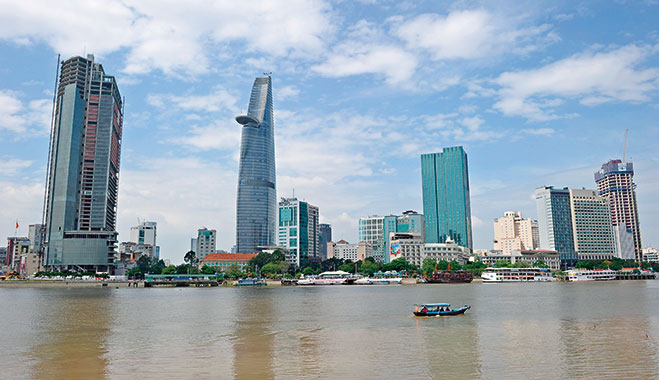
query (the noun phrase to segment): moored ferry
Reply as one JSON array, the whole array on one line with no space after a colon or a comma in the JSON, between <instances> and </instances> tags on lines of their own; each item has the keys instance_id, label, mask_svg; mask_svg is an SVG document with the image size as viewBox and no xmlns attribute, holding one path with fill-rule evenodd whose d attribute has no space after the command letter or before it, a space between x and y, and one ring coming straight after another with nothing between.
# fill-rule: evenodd
<instances>
[{"instance_id":1,"label":"moored ferry","mask_svg":"<svg viewBox=\"0 0 659 380\"><path fill-rule=\"evenodd\" d=\"M554 280L551 272L549 269L539 268L486 268L481 275L481 277L484 283L520 282L549 282Z\"/></svg>"},{"instance_id":2,"label":"moored ferry","mask_svg":"<svg viewBox=\"0 0 659 380\"><path fill-rule=\"evenodd\" d=\"M342 285L347 283L351 276L350 273L342 271L327 271L329 272L324 272L315 277L307 277L307 278L298 280L297 285Z\"/></svg>"},{"instance_id":3,"label":"moored ferry","mask_svg":"<svg viewBox=\"0 0 659 380\"><path fill-rule=\"evenodd\" d=\"M616 271L612 270L599 269L587 270L580 270L574 269L569 271L568 269L566 279L571 282L578 281L608 281L616 279Z\"/></svg>"}]
</instances>

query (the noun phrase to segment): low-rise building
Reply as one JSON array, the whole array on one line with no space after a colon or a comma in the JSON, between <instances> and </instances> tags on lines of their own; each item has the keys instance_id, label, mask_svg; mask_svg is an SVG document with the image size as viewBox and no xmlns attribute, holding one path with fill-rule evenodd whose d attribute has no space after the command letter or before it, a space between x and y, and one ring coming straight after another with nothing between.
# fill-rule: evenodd
<instances>
[{"instance_id":1,"label":"low-rise building","mask_svg":"<svg viewBox=\"0 0 659 380\"><path fill-rule=\"evenodd\" d=\"M643 257L643 261L648 262L659 262L659 249L654 248L650 247L645 247L647 248L643 248L642 253Z\"/></svg>"},{"instance_id":2,"label":"low-rise building","mask_svg":"<svg viewBox=\"0 0 659 380\"><path fill-rule=\"evenodd\" d=\"M217 272L223 272L233 265L237 265L242 271L248 266L251 259L258 255L255 253L210 253L201 260L200 266L207 265L217 270Z\"/></svg>"},{"instance_id":3,"label":"low-rise building","mask_svg":"<svg viewBox=\"0 0 659 380\"><path fill-rule=\"evenodd\" d=\"M7 243L5 265L7 266L8 270L13 271L20 272L21 266L21 257L25 255L29 252L30 248L30 241L28 237L7 237Z\"/></svg>"},{"instance_id":4,"label":"low-rise building","mask_svg":"<svg viewBox=\"0 0 659 380\"><path fill-rule=\"evenodd\" d=\"M414 265L421 266L424 259L429 258L434 259L437 261L445 260L450 262L454 260L463 265L469 261L470 255L470 250L466 247L459 246L449 238L445 243L424 243L421 234L409 233L392 233L390 239L390 256L392 261L399 258L403 258L409 263Z\"/></svg>"},{"instance_id":5,"label":"low-rise building","mask_svg":"<svg viewBox=\"0 0 659 380\"><path fill-rule=\"evenodd\" d=\"M561 263L558 251L548 250L523 250L521 251L512 251L510 255L505 254L501 251L491 251L484 255L480 256L480 260L489 266L493 266L498 261L507 261L513 264L520 262L525 262L532 266L539 260L542 260L549 268L549 269L554 271L560 269L560 265Z\"/></svg>"},{"instance_id":6,"label":"low-rise building","mask_svg":"<svg viewBox=\"0 0 659 380\"><path fill-rule=\"evenodd\" d=\"M337 242L327 242L327 259L334 258L354 261L352 262L362 261L367 257L374 257L375 252L372 244L364 241L352 244L344 240L341 240Z\"/></svg>"}]
</instances>

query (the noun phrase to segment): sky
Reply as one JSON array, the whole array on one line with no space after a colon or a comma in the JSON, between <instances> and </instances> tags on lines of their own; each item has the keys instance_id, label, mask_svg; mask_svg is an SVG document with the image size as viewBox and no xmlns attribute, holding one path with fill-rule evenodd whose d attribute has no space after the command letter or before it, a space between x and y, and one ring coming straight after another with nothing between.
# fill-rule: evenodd
<instances>
[{"instance_id":1,"label":"sky","mask_svg":"<svg viewBox=\"0 0 659 380\"><path fill-rule=\"evenodd\" d=\"M410 209L423 212L419 155L461 144L468 153L474 248L492 249L493 219L510 210L521 211L525 217L538 218L533 193L537 186L596 188L593 175L607 160L622 158L628 128L627 159L634 163L643 246L659 247L659 99L659 6L657 1L496 1L333 1L318 0L254 1L73 0L65 2L0 0L0 239L14 235L16 219L19 223L18 235L27 235L27 225L41 221L48 151L50 118L58 52L64 58L93 53L109 75L114 75L125 102L117 226L120 241L128 240L130 227L144 220L157 222L161 256L180 263L197 229L203 226L218 230L218 249L230 250L235 243L235 215L240 127L233 118L246 111L253 78L272 71L273 82L278 197L295 196L319 207L321 222L332 224L334 240L357 241L359 216L397 214Z\"/></svg>"}]
</instances>

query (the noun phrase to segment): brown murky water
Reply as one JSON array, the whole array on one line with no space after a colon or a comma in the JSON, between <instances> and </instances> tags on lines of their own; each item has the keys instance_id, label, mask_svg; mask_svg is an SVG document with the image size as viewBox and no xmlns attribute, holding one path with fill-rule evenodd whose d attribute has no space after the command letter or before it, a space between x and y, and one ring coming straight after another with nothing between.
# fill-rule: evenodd
<instances>
[{"instance_id":1,"label":"brown murky water","mask_svg":"<svg viewBox=\"0 0 659 380\"><path fill-rule=\"evenodd\" d=\"M302 379L560 379L659 379L659 281L619 281L603 283L484 284L397 286L288 287L265 289L226 288L196 289L0 288L0 379ZM449 302L455 305L469 304L474 307L463 316L423 319L410 316L413 302Z\"/></svg>"}]
</instances>

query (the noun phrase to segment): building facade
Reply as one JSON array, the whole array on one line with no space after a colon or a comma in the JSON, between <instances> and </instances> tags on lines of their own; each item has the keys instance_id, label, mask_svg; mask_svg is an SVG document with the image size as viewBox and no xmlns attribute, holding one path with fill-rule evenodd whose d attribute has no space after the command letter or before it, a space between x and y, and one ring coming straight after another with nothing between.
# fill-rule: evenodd
<instances>
[{"instance_id":1,"label":"building facade","mask_svg":"<svg viewBox=\"0 0 659 380\"><path fill-rule=\"evenodd\" d=\"M351 260L352 262L363 261L365 258L374 256L374 252L372 244L364 241L352 244L344 240L336 242L329 241L327 245L328 258L334 258L346 260Z\"/></svg>"},{"instance_id":2,"label":"building facade","mask_svg":"<svg viewBox=\"0 0 659 380\"><path fill-rule=\"evenodd\" d=\"M46 224L45 233L46 249L44 263L49 269L68 269L98 271L111 271L115 252L119 170L123 119L123 101L114 77L106 74L102 65L95 62L91 54L86 58L74 57L62 62L56 99L55 116L51 139L51 155L49 159L45 215Z\"/></svg>"},{"instance_id":3,"label":"building facade","mask_svg":"<svg viewBox=\"0 0 659 380\"><path fill-rule=\"evenodd\" d=\"M393 215L384 216L372 215L374 216L362 217L359 221L359 240L370 243L373 247L373 256L375 260L382 263L386 263L391 261L388 248L389 246L389 235L396 232L397 224L397 216Z\"/></svg>"},{"instance_id":4,"label":"building facade","mask_svg":"<svg viewBox=\"0 0 659 380\"><path fill-rule=\"evenodd\" d=\"M141 223L137 226L131 227L130 236L130 241L139 245L151 246L153 248L147 251L151 252L150 256L155 259L159 259L159 248L160 248L157 244L157 222L152 222L146 221Z\"/></svg>"},{"instance_id":5,"label":"building facade","mask_svg":"<svg viewBox=\"0 0 659 380\"><path fill-rule=\"evenodd\" d=\"M561 260L561 265L565 267L574 265L578 259L578 256L575 249L570 196L570 192L567 188L561 189L555 189L551 186L543 186L537 188L535 192L541 248L558 252Z\"/></svg>"},{"instance_id":6,"label":"building facade","mask_svg":"<svg viewBox=\"0 0 659 380\"><path fill-rule=\"evenodd\" d=\"M216 269L217 273L229 271L232 266L237 266L241 271L245 271L247 268L251 259L258 255L255 253L213 253L208 255L202 259L200 265L202 266L206 265Z\"/></svg>"},{"instance_id":7,"label":"building facade","mask_svg":"<svg viewBox=\"0 0 659 380\"><path fill-rule=\"evenodd\" d=\"M616 245L615 236L607 201L594 190L580 189L570 189L570 206L572 215L573 237L576 252L580 260L604 260L613 258L616 254Z\"/></svg>"},{"instance_id":8,"label":"building facade","mask_svg":"<svg viewBox=\"0 0 659 380\"><path fill-rule=\"evenodd\" d=\"M327 245L332 239L332 229L330 224L326 224L322 223L324 224L319 224L319 255L322 260L328 260L327 251Z\"/></svg>"},{"instance_id":9,"label":"building facade","mask_svg":"<svg viewBox=\"0 0 659 380\"><path fill-rule=\"evenodd\" d=\"M511 211L504 212L504 217L494 219L494 242L493 249L497 251L501 251L505 254L509 254L514 250L531 250L539 248L539 243L538 222L530 219L523 218L521 212Z\"/></svg>"},{"instance_id":10,"label":"building facade","mask_svg":"<svg viewBox=\"0 0 659 380\"><path fill-rule=\"evenodd\" d=\"M539 260L541 260L548 266L550 270L555 271L561 269L561 260L558 252L550 250L525 250L519 251L515 250L508 254L504 254L499 251L493 251L479 257L481 261L489 266L494 266L497 261L507 261L514 265L518 262L524 262L532 266Z\"/></svg>"},{"instance_id":11,"label":"building facade","mask_svg":"<svg viewBox=\"0 0 659 380\"><path fill-rule=\"evenodd\" d=\"M237 197L236 242L238 252L256 252L258 246L269 246L274 245L276 236L276 183L273 104L271 80L270 76L256 78L251 93L247 115L236 116L236 121L242 126Z\"/></svg>"},{"instance_id":12,"label":"building facade","mask_svg":"<svg viewBox=\"0 0 659 380\"><path fill-rule=\"evenodd\" d=\"M307 202L301 201L296 198L282 198L279 204L278 241L278 245L286 248L290 251L288 259L290 263L295 265L300 266L302 260L319 257L319 212L318 207L312 205Z\"/></svg>"},{"instance_id":13,"label":"building facade","mask_svg":"<svg viewBox=\"0 0 659 380\"><path fill-rule=\"evenodd\" d=\"M635 256L637 261L642 261L642 251L640 227L639 222L638 209L635 190L636 185L633 181L634 170L632 162L623 162L620 160L612 160L602 165L599 171L594 174L599 194L607 200L613 226L624 226L633 236Z\"/></svg>"},{"instance_id":14,"label":"building facade","mask_svg":"<svg viewBox=\"0 0 659 380\"><path fill-rule=\"evenodd\" d=\"M402 213L402 215L397 217L396 224L396 232L405 233L413 233L420 234L422 239L425 241L425 216L413 210L409 210Z\"/></svg>"},{"instance_id":15,"label":"building facade","mask_svg":"<svg viewBox=\"0 0 659 380\"><path fill-rule=\"evenodd\" d=\"M390 245L391 259L394 260L399 258L403 258L409 263L421 267L424 259L429 258L438 261L445 260L449 262L454 260L458 262L462 265L466 264L469 260L471 250L469 248L460 246L449 239L444 243L424 243L420 235L412 233L396 233L391 235Z\"/></svg>"},{"instance_id":16,"label":"building facade","mask_svg":"<svg viewBox=\"0 0 659 380\"><path fill-rule=\"evenodd\" d=\"M195 252L197 260L203 260L207 256L211 254L216 253L216 239L217 233L215 229L208 229L205 227L201 227L198 231L196 242L196 248Z\"/></svg>"},{"instance_id":17,"label":"building facade","mask_svg":"<svg viewBox=\"0 0 659 380\"><path fill-rule=\"evenodd\" d=\"M8 270L18 272L16 273L21 273L21 269L22 257L26 256L30 251L30 245L31 243L28 237L8 237L7 240L6 254L6 258L4 264Z\"/></svg>"},{"instance_id":18,"label":"building facade","mask_svg":"<svg viewBox=\"0 0 659 380\"><path fill-rule=\"evenodd\" d=\"M643 260L646 262L659 262L659 250L655 248L649 247L645 247L647 248L643 248Z\"/></svg>"},{"instance_id":19,"label":"building facade","mask_svg":"<svg viewBox=\"0 0 659 380\"><path fill-rule=\"evenodd\" d=\"M449 238L461 246L472 249L472 232L467 155L462 146L446 148L440 153L425 154L421 155L421 163L424 213L426 234L425 239L428 243L444 243Z\"/></svg>"}]
</instances>

